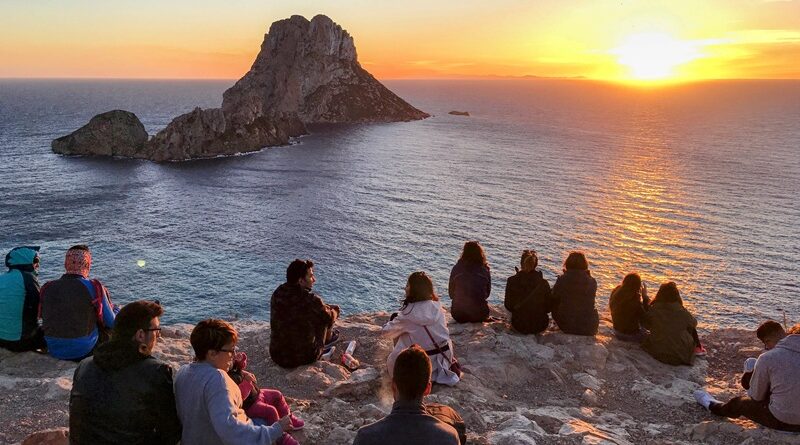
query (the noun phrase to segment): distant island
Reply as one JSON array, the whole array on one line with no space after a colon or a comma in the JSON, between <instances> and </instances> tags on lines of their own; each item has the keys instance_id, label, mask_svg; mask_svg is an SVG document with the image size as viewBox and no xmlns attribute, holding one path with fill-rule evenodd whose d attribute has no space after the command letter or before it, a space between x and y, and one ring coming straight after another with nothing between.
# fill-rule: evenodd
<instances>
[{"instance_id":1,"label":"distant island","mask_svg":"<svg viewBox=\"0 0 800 445\"><path fill-rule=\"evenodd\" d=\"M273 23L250 70L235 85L224 92L222 108L198 109L174 118L168 126L150 138L136 114L122 110L112 110L93 117L87 124L70 134L53 140L51 146L55 153L70 155L99 155L147 159L159 162L208 158L257 151L265 147L287 144L291 137L307 134L306 125L320 123L403 122L428 118L428 114L415 108L396 95L378 81L359 64L353 38L327 16L317 15L311 21L296 15Z\"/></svg>"}]
</instances>

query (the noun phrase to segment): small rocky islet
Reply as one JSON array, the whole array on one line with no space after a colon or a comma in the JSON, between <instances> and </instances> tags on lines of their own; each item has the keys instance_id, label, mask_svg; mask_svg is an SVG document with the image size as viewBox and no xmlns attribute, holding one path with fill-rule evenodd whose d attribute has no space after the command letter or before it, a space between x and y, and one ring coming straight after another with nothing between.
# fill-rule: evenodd
<instances>
[{"instance_id":1,"label":"small rocky islet","mask_svg":"<svg viewBox=\"0 0 800 445\"><path fill-rule=\"evenodd\" d=\"M208 158L257 151L265 147L288 144L290 138L307 134L307 125L322 123L404 122L428 118L428 114L416 109L385 87L359 64L353 37L325 15L317 15L311 21L297 15L272 23L250 70L230 88L224 92L221 108L197 109L177 117L154 136L149 137L137 116L125 110L113 110L95 116L84 126L70 134L53 140L51 146L57 154L113 156L146 159L159 162Z\"/></svg>"}]
</instances>

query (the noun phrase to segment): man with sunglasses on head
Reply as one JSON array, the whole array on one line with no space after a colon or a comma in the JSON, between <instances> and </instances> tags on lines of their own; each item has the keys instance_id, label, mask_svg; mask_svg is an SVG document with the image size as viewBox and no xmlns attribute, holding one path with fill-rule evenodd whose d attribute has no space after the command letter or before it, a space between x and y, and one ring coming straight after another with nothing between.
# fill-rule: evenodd
<instances>
[{"instance_id":1,"label":"man with sunglasses on head","mask_svg":"<svg viewBox=\"0 0 800 445\"><path fill-rule=\"evenodd\" d=\"M181 425L177 414L173 386L173 370L169 365L153 357L152 353L161 331L159 318L164 311L157 302L137 301L123 307L117 316L111 340L98 346L93 356L82 361L75 372L70 397L70 444L142 444L176 444L181 438Z\"/></svg>"},{"instance_id":2,"label":"man with sunglasses on head","mask_svg":"<svg viewBox=\"0 0 800 445\"><path fill-rule=\"evenodd\" d=\"M38 310L40 299L40 288L38 280L39 260L39 246L24 246L14 248L6 255L5 263L9 270L4 274L0 275L0 346L14 352L20 352L44 349L46 346L42 330L38 323Z\"/></svg>"}]
</instances>

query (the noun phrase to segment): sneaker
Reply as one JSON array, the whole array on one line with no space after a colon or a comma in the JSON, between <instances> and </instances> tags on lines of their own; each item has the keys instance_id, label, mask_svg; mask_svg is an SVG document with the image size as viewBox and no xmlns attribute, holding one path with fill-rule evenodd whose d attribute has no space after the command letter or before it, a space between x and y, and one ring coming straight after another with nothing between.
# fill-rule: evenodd
<instances>
[{"instance_id":1,"label":"sneaker","mask_svg":"<svg viewBox=\"0 0 800 445\"><path fill-rule=\"evenodd\" d=\"M701 345L694 347L694 355L699 357L706 356L707 354L707 352L705 348Z\"/></svg>"},{"instance_id":2,"label":"sneaker","mask_svg":"<svg viewBox=\"0 0 800 445\"><path fill-rule=\"evenodd\" d=\"M276 441L276 445L299 445L299 442L289 434L288 433L284 433L280 439Z\"/></svg>"},{"instance_id":3,"label":"sneaker","mask_svg":"<svg viewBox=\"0 0 800 445\"><path fill-rule=\"evenodd\" d=\"M305 424L303 420L299 418L292 414L290 414L290 419L293 430L299 430L303 428Z\"/></svg>"},{"instance_id":4,"label":"sneaker","mask_svg":"<svg viewBox=\"0 0 800 445\"><path fill-rule=\"evenodd\" d=\"M707 392L703 390L696 390L694 393L695 400L703 407L708 410L709 410L711 403L721 403L715 399Z\"/></svg>"},{"instance_id":5,"label":"sneaker","mask_svg":"<svg viewBox=\"0 0 800 445\"><path fill-rule=\"evenodd\" d=\"M325 344L325 346L327 346L335 344L339 339L340 333L338 329L334 329L331 333L330 340L328 340Z\"/></svg>"}]
</instances>

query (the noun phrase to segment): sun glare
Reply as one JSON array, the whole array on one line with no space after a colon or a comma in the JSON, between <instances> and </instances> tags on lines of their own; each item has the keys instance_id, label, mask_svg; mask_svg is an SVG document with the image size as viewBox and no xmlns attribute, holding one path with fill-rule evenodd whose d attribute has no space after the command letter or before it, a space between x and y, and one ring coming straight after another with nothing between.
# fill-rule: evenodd
<instances>
[{"instance_id":1,"label":"sun glare","mask_svg":"<svg viewBox=\"0 0 800 445\"><path fill-rule=\"evenodd\" d=\"M665 33L653 32L630 35L616 48L611 51L617 58L618 63L628 68L630 78L634 80L647 81L667 80L674 76L677 67L702 56L695 43L678 40Z\"/></svg>"}]
</instances>

